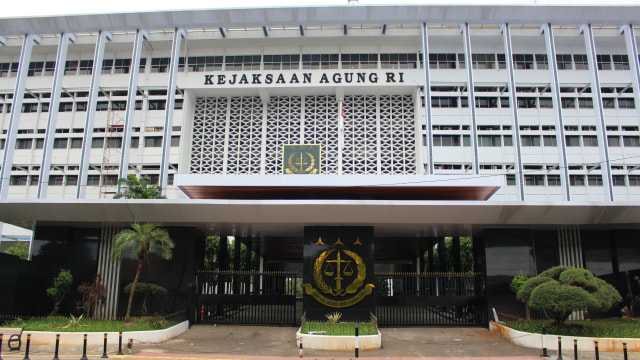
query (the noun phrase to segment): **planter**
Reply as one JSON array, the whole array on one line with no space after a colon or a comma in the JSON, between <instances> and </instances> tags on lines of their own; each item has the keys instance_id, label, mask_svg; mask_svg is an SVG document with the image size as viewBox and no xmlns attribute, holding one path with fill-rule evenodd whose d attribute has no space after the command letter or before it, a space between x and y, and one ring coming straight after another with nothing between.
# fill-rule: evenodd
<instances>
[{"instance_id":1,"label":"planter","mask_svg":"<svg viewBox=\"0 0 640 360\"><path fill-rule=\"evenodd\" d=\"M296 346L299 348L301 340L303 344L303 349L325 350L344 351L353 351L355 348L355 336L336 336L312 334L301 334L299 329L296 333ZM358 336L358 345L359 350L373 350L381 348L381 335L379 331L377 335L372 335Z\"/></svg>"},{"instance_id":2,"label":"planter","mask_svg":"<svg viewBox=\"0 0 640 360\"><path fill-rule=\"evenodd\" d=\"M561 337L563 351L573 351L573 340L577 339L578 351L594 351L594 341L598 341L599 351L604 352L615 352L622 353L623 349L623 343L627 343L628 352L640 352L640 339L636 338L603 338L581 337L569 336L565 335ZM558 335L544 335L536 333L528 333L512 329L504 325L496 323L492 321L489 326L490 330L495 334L504 338L517 345L525 347L542 349L543 345L548 349L557 351L558 347Z\"/></svg>"},{"instance_id":3,"label":"planter","mask_svg":"<svg viewBox=\"0 0 640 360\"><path fill-rule=\"evenodd\" d=\"M55 342L56 334L60 334L60 346L83 346L83 340L84 332L67 332L45 331L23 331L21 338L23 346L26 344L27 335L31 333L31 345L47 345L54 346ZM157 343L163 342L184 332L188 329L189 321L184 321L167 329L143 331L125 331L122 336L123 346L127 343L130 338L136 342ZM105 332L86 332L87 336L87 345L92 346L103 345ZM107 332L108 338L109 345L118 344L119 332Z\"/></svg>"}]
</instances>

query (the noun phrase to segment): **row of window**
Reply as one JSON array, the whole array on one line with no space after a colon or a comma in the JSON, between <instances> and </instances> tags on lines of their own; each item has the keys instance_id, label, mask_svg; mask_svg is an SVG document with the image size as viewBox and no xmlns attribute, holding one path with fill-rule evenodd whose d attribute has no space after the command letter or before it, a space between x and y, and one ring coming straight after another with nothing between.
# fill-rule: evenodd
<instances>
[{"instance_id":1,"label":"row of window","mask_svg":"<svg viewBox=\"0 0 640 360\"><path fill-rule=\"evenodd\" d=\"M118 175L87 175L87 186L115 186L117 183ZM48 185L52 186L69 185L74 186L78 184L78 175L50 175L49 178ZM39 181L39 175L11 175L10 180L10 185L17 186L25 186L23 185L37 186ZM144 174L149 177L148 184L159 184L159 174ZM168 174L168 185L172 185L174 174Z\"/></svg>"},{"instance_id":2,"label":"row of window","mask_svg":"<svg viewBox=\"0 0 640 360\"><path fill-rule=\"evenodd\" d=\"M468 108L468 96L431 96L431 108ZM552 97L517 97L517 108L526 109L553 109ZM510 108L509 97L475 96L475 108ZM635 103L633 98L624 98L602 97L602 107L605 109L635 109ZM586 109L593 109L593 102L592 98L582 97L577 98L571 97L561 97L561 106L565 109L573 109L577 108Z\"/></svg>"},{"instance_id":3,"label":"row of window","mask_svg":"<svg viewBox=\"0 0 640 360\"><path fill-rule=\"evenodd\" d=\"M518 128L523 131L555 131L555 125L545 125L541 126L535 125L522 125ZM509 131L513 128L511 125L477 125L477 130L482 131L498 131L502 130ZM470 125L433 125L431 130L470 130ZM564 127L566 131L595 131L597 130L595 125L584 125L580 126L574 125L565 125ZM612 125L610 126L606 126L606 131L639 131L639 126L618 126ZM423 126L423 130L426 130L426 126Z\"/></svg>"},{"instance_id":4,"label":"row of window","mask_svg":"<svg viewBox=\"0 0 640 360\"><path fill-rule=\"evenodd\" d=\"M560 186L561 184L560 175L553 175L524 175L524 184L528 186ZM592 175L570 174L569 177L569 182L571 186L603 186L602 175ZM612 184L615 186L640 186L640 175L612 175ZM515 185L515 177L507 180L507 185Z\"/></svg>"},{"instance_id":5,"label":"row of window","mask_svg":"<svg viewBox=\"0 0 640 360\"><path fill-rule=\"evenodd\" d=\"M96 107L96 111L126 111L126 100L116 100L114 101L98 101ZM86 101L80 101L76 102L60 102L58 110L60 112L71 112L75 110L77 112L86 112L88 104ZM21 113L47 113L49 110L49 103L23 103L22 109ZM147 110L166 110L166 100L162 99L149 99L147 102ZM183 99L175 99L174 109L179 110L183 109ZM2 113L5 107L8 114L11 110L11 104L4 104L0 103L0 113ZM136 100L135 105L135 110L142 110L143 106L143 100Z\"/></svg>"},{"instance_id":6,"label":"row of window","mask_svg":"<svg viewBox=\"0 0 640 360\"><path fill-rule=\"evenodd\" d=\"M144 96L148 95L149 97L160 96L167 96L167 89L150 89L148 90L136 90L136 96ZM128 94L128 90L116 90L110 91L101 89L98 93L98 97L117 97L126 98ZM74 92L65 90L60 93L60 97L63 99L68 98L88 98L89 95L89 91L80 91ZM48 99L51 97L51 93L47 92L40 93L38 92L24 92L24 99ZM13 99L13 93L0 93L0 100L9 100ZM176 95L179 96L183 95L182 90L178 89L176 91Z\"/></svg>"},{"instance_id":7,"label":"row of window","mask_svg":"<svg viewBox=\"0 0 640 360\"><path fill-rule=\"evenodd\" d=\"M438 147L449 147L470 146L470 135L433 135L433 146ZM557 147L557 139L555 135L520 135L521 146L528 147L550 146ZM513 146L513 137L510 135L478 135L477 145L481 147L488 147ZM597 147L598 143L597 136L593 135L565 135L566 147ZM614 136L608 135L608 147L640 147L640 137L636 136ZM426 136L423 136L423 143L426 147Z\"/></svg>"},{"instance_id":8,"label":"row of window","mask_svg":"<svg viewBox=\"0 0 640 360\"><path fill-rule=\"evenodd\" d=\"M115 148L121 148L122 144L122 137L117 137L101 138L92 138L91 149ZM82 149L83 138L55 138L53 146L54 149ZM16 150L35 149L42 149L44 146L45 138L39 138L33 139L29 138L16 139ZM143 138L143 147L162 147L162 136L147 136ZM180 136L171 136L171 147L179 147ZM138 148L140 145L139 137L131 137L131 148ZM0 139L0 150L4 149L6 139Z\"/></svg>"},{"instance_id":9,"label":"row of window","mask_svg":"<svg viewBox=\"0 0 640 360\"><path fill-rule=\"evenodd\" d=\"M422 56L416 53L359 53L355 54L312 54L195 56L179 58L178 71L200 72L209 71L274 70L301 69L338 69L340 64L342 69L415 69L421 66ZM462 69L466 67L464 54L456 53L430 53L428 66L432 69ZM548 59L546 54L513 54L513 67L519 70L548 69ZM506 69L505 54L480 53L472 55L472 65L474 69ZM628 56L623 54L599 54L597 58L598 70L629 70L630 66ZM588 70L588 63L586 54L557 54L556 59L559 70ZM131 59L103 59L102 74L125 74L130 72ZM64 75L91 75L94 60L68 60L65 64ZM36 61L30 63L27 76L52 76L55 68L55 61ZM150 73L164 73L169 71L170 57L150 58ZM0 77L16 76L19 62L0 63ZM147 63L147 58L141 58L139 71L144 73Z\"/></svg>"}]
</instances>

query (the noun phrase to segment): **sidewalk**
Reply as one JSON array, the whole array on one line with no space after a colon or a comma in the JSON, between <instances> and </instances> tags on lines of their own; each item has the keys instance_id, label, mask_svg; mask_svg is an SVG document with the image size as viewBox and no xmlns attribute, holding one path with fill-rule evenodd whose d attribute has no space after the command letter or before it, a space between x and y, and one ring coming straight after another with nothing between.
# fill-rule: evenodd
<instances>
[{"instance_id":1,"label":"sidewalk","mask_svg":"<svg viewBox=\"0 0 640 360\"><path fill-rule=\"evenodd\" d=\"M117 339L109 339L108 356L112 358L128 358L134 360L209 359L265 359L299 358L299 351L295 344L295 334L297 329L293 327L194 325L186 332L161 344L147 344L134 340L131 353L123 346L124 356L117 356ZM526 348L515 345L483 328L382 328L382 350L360 351L360 357L372 360L379 359L429 359L474 358L481 360L499 359L504 360L540 360L541 350ZM305 349L303 353L305 359L354 359L354 352L325 351ZM53 346L31 346L29 359L52 359L54 351ZM82 355L82 343L77 345L60 349L60 360L79 360ZM10 352L3 345L1 357L6 360L24 359L25 343L21 352ZM103 352L102 346L87 348L88 359L93 360L99 359ZM623 353L600 353L600 360L623 360ZM595 360L594 352L581 353L578 360ZM573 353L563 351L563 360L574 360ZM629 353L629 360L640 360L640 353ZM554 360L558 358L557 353L549 353L549 359Z\"/></svg>"}]
</instances>

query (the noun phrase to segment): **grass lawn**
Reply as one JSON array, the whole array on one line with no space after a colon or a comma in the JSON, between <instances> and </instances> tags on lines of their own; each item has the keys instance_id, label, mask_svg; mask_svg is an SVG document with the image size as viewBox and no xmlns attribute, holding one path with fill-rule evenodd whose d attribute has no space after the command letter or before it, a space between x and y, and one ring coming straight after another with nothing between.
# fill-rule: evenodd
<instances>
[{"instance_id":1,"label":"grass lawn","mask_svg":"<svg viewBox=\"0 0 640 360\"><path fill-rule=\"evenodd\" d=\"M376 335L378 332L377 327L370 322L352 323L348 322L330 323L328 322L304 321L301 330L301 334L307 334L315 332L319 335L355 335L355 327L357 326L359 330L359 335Z\"/></svg>"},{"instance_id":2,"label":"grass lawn","mask_svg":"<svg viewBox=\"0 0 640 360\"><path fill-rule=\"evenodd\" d=\"M512 321L506 321L505 325L513 329L533 333L541 333L543 325L546 325L546 333L554 335L566 335L582 337L597 337L620 338L640 338L640 321L633 319L629 320L625 320L618 318L609 318L607 319L598 319L579 321L566 321L565 326L561 327L551 326L552 320L534 320L528 321L524 320Z\"/></svg>"},{"instance_id":3,"label":"grass lawn","mask_svg":"<svg viewBox=\"0 0 640 360\"><path fill-rule=\"evenodd\" d=\"M74 325L69 317L55 316L24 320L21 319L1 324L5 327L22 327L24 331L44 331L67 332L108 332L131 331L157 330L171 327L179 322L174 321L168 321L163 319L155 320L142 320L132 319L130 324L125 324L123 320L107 320L87 319L83 318Z\"/></svg>"}]
</instances>

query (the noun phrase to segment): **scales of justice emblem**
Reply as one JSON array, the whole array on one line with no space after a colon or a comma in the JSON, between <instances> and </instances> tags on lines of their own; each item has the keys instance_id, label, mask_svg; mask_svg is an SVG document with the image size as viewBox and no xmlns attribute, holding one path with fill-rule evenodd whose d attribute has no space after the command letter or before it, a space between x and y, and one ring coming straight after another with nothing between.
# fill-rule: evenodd
<instances>
[{"instance_id":1,"label":"scales of justice emblem","mask_svg":"<svg viewBox=\"0 0 640 360\"><path fill-rule=\"evenodd\" d=\"M320 145L314 144L285 144L283 148L283 170L285 174L318 174L320 171Z\"/></svg>"},{"instance_id":2,"label":"scales of justice emblem","mask_svg":"<svg viewBox=\"0 0 640 360\"><path fill-rule=\"evenodd\" d=\"M344 249L331 249L323 252L317 257L314 264L313 273L314 285L308 283L304 284L305 293L313 297L315 300L328 307L341 308L352 306L356 304L372 293L374 286L373 284L364 284L367 269L362 258L356 252ZM320 237L317 243L324 245ZM362 245L358 239L354 245ZM342 244L339 237L336 245Z\"/></svg>"}]
</instances>

